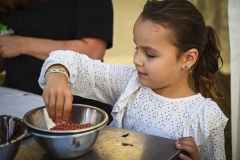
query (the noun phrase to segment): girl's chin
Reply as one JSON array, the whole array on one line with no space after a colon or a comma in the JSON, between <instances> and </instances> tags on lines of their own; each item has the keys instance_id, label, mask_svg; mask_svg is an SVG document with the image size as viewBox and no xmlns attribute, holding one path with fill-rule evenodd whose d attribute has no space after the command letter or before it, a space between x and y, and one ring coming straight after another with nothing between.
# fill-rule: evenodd
<instances>
[{"instance_id":1,"label":"girl's chin","mask_svg":"<svg viewBox=\"0 0 240 160\"><path fill-rule=\"evenodd\" d=\"M139 78L139 81L142 86L150 88L150 85L147 84L146 81L142 80Z\"/></svg>"}]
</instances>

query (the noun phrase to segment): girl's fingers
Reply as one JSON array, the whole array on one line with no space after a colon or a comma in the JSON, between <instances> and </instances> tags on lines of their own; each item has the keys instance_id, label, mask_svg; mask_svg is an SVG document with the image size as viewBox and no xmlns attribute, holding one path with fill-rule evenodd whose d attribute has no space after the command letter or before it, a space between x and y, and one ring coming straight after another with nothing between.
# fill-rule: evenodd
<instances>
[{"instance_id":1,"label":"girl's fingers","mask_svg":"<svg viewBox=\"0 0 240 160\"><path fill-rule=\"evenodd\" d=\"M49 113L49 95L47 93L46 95L44 91L42 96L45 104L45 106L48 113Z\"/></svg>"},{"instance_id":2,"label":"girl's fingers","mask_svg":"<svg viewBox=\"0 0 240 160\"><path fill-rule=\"evenodd\" d=\"M195 144L195 141L193 137L184 137L177 140L178 142L179 140L179 143L191 145Z\"/></svg>"},{"instance_id":3,"label":"girl's fingers","mask_svg":"<svg viewBox=\"0 0 240 160\"><path fill-rule=\"evenodd\" d=\"M197 146L193 138L191 137L183 137L185 138L181 138L176 141L176 144L179 149L183 149L187 151L188 150L190 150L194 148L197 148Z\"/></svg>"},{"instance_id":4,"label":"girl's fingers","mask_svg":"<svg viewBox=\"0 0 240 160\"><path fill-rule=\"evenodd\" d=\"M179 156L180 159L183 160L193 160L193 159L189 157L182 153L180 153Z\"/></svg>"},{"instance_id":5,"label":"girl's fingers","mask_svg":"<svg viewBox=\"0 0 240 160\"><path fill-rule=\"evenodd\" d=\"M73 95L70 93L68 93L65 98L63 111L62 120L63 123L67 123L71 112L72 108Z\"/></svg>"},{"instance_id":6,"label":"girl's fingers","mask_svg":"<svg viewBox=\"0 0 240 160\"><path fill-rule=\"evenodd\" d=\"M181 138L176 141L176 146L177 148L186 152L188 153L184 154L182 152L182 157L183 159L187 159L186 157L190 158L191 159L198 160L200 157L199 153L198 148L193 138L191 137L183 137L185 138Z\"/></svg>"},{"instance_id":7,"label":"girl's fingers","mask_svg":"<svg viewBox=\"0 0 240 160\"><path fill-rule=\"evenodd\" d=\"M184 150L189 153L194 152L195 151L197 147L195 145L191 144L185 144L177 142L176 143L176 147L179 149Z\"/></svg>"},{"instance_id":8,"label":"girl's fingers","mask_svg":"<svg viewBox=\"0 0 240 160\"><path fill-rule=\"evenodd\" d=\"M56 112L56 99L57 99L55 95L51 95L51 93L49 99L48 111L49 117L53 120L51 121L55 122L56 115L55 110Z\"/></svg>"},{"instance_id":9,"label":"girl's fingers","mask_svg":"<svg viewBox=\"0 0 240 160\"><path fill-rule=\"evenodd\" d=\"M60 94L55 98L57 98L56 101L56 105L55 109L56 107L55 114L55 123L62 123L62 119L64 110L63 111L64 107L64 96Z\"/></svg>"}]
</instances>

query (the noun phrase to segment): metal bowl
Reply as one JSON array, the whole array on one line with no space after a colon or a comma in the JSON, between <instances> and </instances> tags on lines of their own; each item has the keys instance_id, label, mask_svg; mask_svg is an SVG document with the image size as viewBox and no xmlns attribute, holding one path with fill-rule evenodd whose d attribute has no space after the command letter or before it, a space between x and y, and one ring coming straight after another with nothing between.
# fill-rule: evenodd
<instances>
[{"instance_id":1,"label":"metal bowl","mask_svg":"<svg viewBox=\"0 0 240 160\"><path fill-rule=\"evenodd\" d=\"M72 109L69 120L69 123L81 124L90 123L95 126L78 130L68 130L66 131L48 130L55 125L49 117L45 107L41 107L34 109L30 111L25 114L23 119L25 123L28 127L29 131L33 136L38 145L50 156L59 159L65 159L76 158L81 156L89 152L93 147L97 139L102 128L106 126L108 122L108 116L106 112L98 108L91 106L79 104L73 104Z\"/></svg>"},{"instance_id":2,"label":"metal bowl","mask_svg":"<svg viewBox=\"0 0 240 160\"><path fill-rule=\"evenodd\" d=\"M93 147L97 140L100 132L101 130L105 125L104 126L97 128L97 129L81 133L67 134L55 134L39 132L35 130L30 130L30 132L33 136L37 144L50 156L57 159L70 159L80 157L84 155L90 151Z\"/></svg>"},{"instance_id":3,"label":"metal bowl","mask_svg":"<svg viewBox=\"0 0 240 160\"><path fill-rule=\"evenodd\" d=\"M23 138L27 133L26 125L24 123L22 119L8 115L0 115L0 153L1 157L0 159L7 160L13 160L16 155L19 149L21 142L21 141Z\"/></svg>"},{"instance_id":4,"label":"metal bowl","mask_svg":"<svg viewBox=\"0 0 240 160\"><path fill-rule=\"evenodd\" d=\"M80 104L73 104L72 106L72 110L70 115L68 123L80 124L84 124L89 123L93 124L95 126L77 130L50 130L50 128L54 127L56 124L52 122L52 121L49 117L47 111L45 107L39 107L32 110L31 110L24 115L23 119L26 125L30 128L34 130L56 134L57 133L61 134L64 133L80 133L92 130L94 130L102 126L107 124L109 119L107 113L104 111L98 108L92 106Z\"/></svg>"}]
</instances>

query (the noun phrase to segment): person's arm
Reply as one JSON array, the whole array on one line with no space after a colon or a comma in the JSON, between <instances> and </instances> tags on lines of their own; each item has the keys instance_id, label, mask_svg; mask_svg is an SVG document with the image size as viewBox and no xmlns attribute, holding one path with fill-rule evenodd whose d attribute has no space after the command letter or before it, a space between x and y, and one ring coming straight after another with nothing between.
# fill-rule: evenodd
<instances>
[{"instance_id":1,"label":"person's arm","mask_svg":"<svg viewBox=\"0 0 240 160\"><path fill-rule=\"evenodd\" d=\"M77 95L86 98L88 98L113 105L118 99L125 90L126 87L133 76L131 76L135 73L135 67L129 65L104 63L98 60L93 60L85 55L81 54L71 51L66 51L58 50L50 53L50 56L46 60L43 65L38 82L43 90L43 97L49 112L50 116L53 120L57 122L66 121L67 118L71 109L71 105L72 99L71 95ZM48 71L54 67L55 70ZM58 115L62 116L63 114L64 118L59 117ZM132 91L133 87L130 87Z\"/></svg>"},{"instance_id":2,"label":"person's arm","mask_svg":"<svg viewBox=\"0 0 240 160\"><path fill-rule=\"evenodd\" d=\"M71 50L88 55L90 58L95 59L103 60L104 55L107 47L107 43L103 40L95 38L83 38L79 40L70 40L62 41L58 40L42 39L38 38L26 37L10 35L3 35L5 36L0 36L0 45L2 52L2 57L6 58L10 58L18 56L21 54L31 55L31 56L44 60L48 57L50 52L56 50Z\"/></svg>"}]
</instances>

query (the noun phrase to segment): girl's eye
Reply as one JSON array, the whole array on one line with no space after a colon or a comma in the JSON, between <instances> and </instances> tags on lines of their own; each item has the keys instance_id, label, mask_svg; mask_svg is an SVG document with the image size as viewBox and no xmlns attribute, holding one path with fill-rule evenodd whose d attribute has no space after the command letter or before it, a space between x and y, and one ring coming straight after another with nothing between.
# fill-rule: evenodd
<instances>
[{"instance_id":1,"label":"girl's eye","mask_svg":"<svg viewBox=\"0 0 240 160\"><path fill-rule=\"evenodd\" d=\"M146 53L146 56L149 58L153 58L156 57L148 53Z\"/></svg>"}]
</instances>

